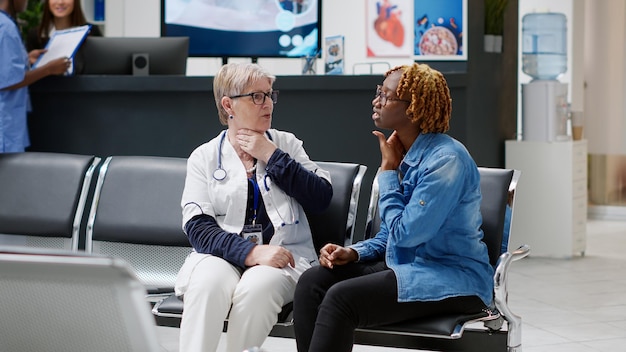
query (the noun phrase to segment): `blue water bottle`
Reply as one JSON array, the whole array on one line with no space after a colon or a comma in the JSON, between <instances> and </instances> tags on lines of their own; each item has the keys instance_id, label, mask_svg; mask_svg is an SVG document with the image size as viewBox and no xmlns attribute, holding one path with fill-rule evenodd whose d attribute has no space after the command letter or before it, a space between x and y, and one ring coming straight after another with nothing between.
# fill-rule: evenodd
<instances>
[{"instance_id":1,"label":"blue water bottle","mask_svg":"<svg viewBox=\"0 0 626 352\"><path fill-rule=\"evenodd\" d=\"M94 20L97 21L104 21L105 19L105 0L94 0Z\"/></svg>"},{"instance_id":2,"label":"blue water bottle","mask_svg":"<svg viewBox=\"0 0 626 352\"><path fill-rule=\"evenodd\" d=\"M566 16L561 13L545 12L547 13L534 13L526 14L522 20L522 71L535 79L542 80L555 80L561 74L567 72L567 59Z\"/></svg>"}]
</instances>

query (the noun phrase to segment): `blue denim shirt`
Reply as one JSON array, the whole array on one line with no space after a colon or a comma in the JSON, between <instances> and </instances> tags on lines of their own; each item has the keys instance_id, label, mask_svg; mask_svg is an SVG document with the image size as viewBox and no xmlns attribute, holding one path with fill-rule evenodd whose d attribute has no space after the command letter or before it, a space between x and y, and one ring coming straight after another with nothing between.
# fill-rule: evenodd
<instances>
[{"instance_id":1,"label":"blue denim shirt","mask_svg":"<svg viewBox=\"0 0 626 352\"><path fill-rule=\"evenodd\" d=\"M443 300L450 297L476 295L488 306L493 300L493 269L489 262L487 247L482 239L480 204L481 200L480 185L480 176L475 163L463 144L444 134L433 133L420 135L413 144L397 171L393 170L380 172L378 179L380 193L379 208L382 222L379 233L374 237L351 246L359 254L359 261L384 260L398 278L398 302Z\"/></svg>"}]
</instances>

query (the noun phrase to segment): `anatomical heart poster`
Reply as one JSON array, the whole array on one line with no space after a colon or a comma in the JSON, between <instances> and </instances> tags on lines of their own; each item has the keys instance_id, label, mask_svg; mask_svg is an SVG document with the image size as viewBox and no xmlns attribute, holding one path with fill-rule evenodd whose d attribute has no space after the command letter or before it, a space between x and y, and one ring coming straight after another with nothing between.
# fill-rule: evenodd
<instances>
[{"instance_id":1,"label":"anatomical heart poster","mask_svg":"<svg viewBox=\"0 0 626 352\"><path fill-rule=\"evenodd\" d=\"M414 54L417 60L467 60L467 52L466 48L467 38L467 0L415 0L414 3Z\"/></svg>"},{"instance_id":2,"label":"anatomical heart poster","mask_svg":"<svg viewBox=\"0 0 626 352\"><path fill-rule=\"evenodd\" d=\"M415 0L367 0L366 19L367 57L410 57L414 55L414 47L413 2ZM441 0L429 0L427 1L437 2Z\"/></svg>"}]
</instances>

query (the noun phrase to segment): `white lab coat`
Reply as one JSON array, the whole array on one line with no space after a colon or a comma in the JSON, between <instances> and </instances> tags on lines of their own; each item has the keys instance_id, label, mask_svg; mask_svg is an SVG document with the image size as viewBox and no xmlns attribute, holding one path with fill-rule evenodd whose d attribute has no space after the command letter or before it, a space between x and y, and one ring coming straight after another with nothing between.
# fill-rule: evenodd
<instances>
[{"instance_id":1,"label":"white lab coat","mask_svg":"<svg viewBox=\"0 0 626 352\"><path fill-rule=\"evenodd\" d=\"M278 188L266 175L264 162L257 161L256 178L267 213L275 228L270 244L283 246L293 254L296 263L295 268L288 266L281 269L262 266L253 267L242 274L231 264L207 254L191 252L178 274L175 290L177 295L184 295L185 311L181 328L181 351L212 351L217 347L223 319L230 309L229 326L227 338L227 351L241 351L243 347L248 347L261 344L275 323L277 313L282 305L292 300L296 282L302 273L317 262L317 254L314 248L308 221L301 205ZM229 141L225 137L220 151L220 140L223 133L194 150L188 160L186 181L181 202L183 210L183 227L194 216L204 214L214 217L220 227L229 232L240 233L244 226L248 195L248 184L246 170ZM300 140L291 133L271 129L269 133L276 145L307 169L331 182L329 172L318 167L307 155ZM221 154L221 167L227 172L223 181L213 178ZM265 294L253 296L259 291Z\"/></svg>"},{"instance_id":2,"label":"white lab coat","mask_svg":"<svg viewBox=\"0 0 626 352\"><path fill-rule=\"evenodd\" d=\"M246 171L235 150L226 137L221 148L221 164L226 173L226 178L220 181L212 176L218 165L220 138L224 130L217 137L195 149L188 159L187 176L181 203L183 210L183 227L194 216L204 214L214 217L220 227L229 232L240 233L244 226L247 203L248 185ZM301 205L278 188L265 173L266 163L258 161L256 172L256 177L266 210L276 230L270 244L283 246L293 254L296 264L296 269L286 268L296 281L301 273L313 264L317 264L317 254L314 248L308 221ZM277 147L288 154L305 168L312 171L331 182L329 172L318 167L305 152L302 141L296 138L292 133L271 129L269 133Z\"/></svg>"}]
</instances>

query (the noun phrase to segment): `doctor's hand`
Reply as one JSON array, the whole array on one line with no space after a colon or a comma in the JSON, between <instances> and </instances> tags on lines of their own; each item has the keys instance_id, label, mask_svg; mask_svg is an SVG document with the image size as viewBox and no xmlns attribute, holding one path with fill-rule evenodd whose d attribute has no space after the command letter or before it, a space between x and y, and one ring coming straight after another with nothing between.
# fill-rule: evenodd
<instances>
[{"instance_id":1,"label":"doctor's hand","mask_svg":"<svg viewBox=\"0 0 626 352\"><path fill-rule=\"evenodd\" d=\"M282 268L290 265L293 269L295 266L295 260L290 251L281 246L269 245L256 245L246 258L244 264L247 266L262 265L266 265L278 268Z\"/></svg>"},{"instance_id":2,"label":"doctor's hand","mask_svg":"<svg viewBox=\"0 0 626 352\"><path fill-rule=\"evenodd\" d=\"M266 163L277 148L275 144L266 137L265 133L255 131L248 129L238 129L236 137L237 141L243 151L249 154L253 157Z\"/></svg>"},{"instance_id":3,"label":"doctor's hand","mask_svg":"<svg viewBox=\"0 0 626 352\"><path fill-rule=\"evenodd\" d=\"M340 246L335 244L329 243L324 246L320 251L319 261L321 265L327 268L332 269L336 265L344 265L348 263L353 262L358 260L358 255L356 251L350 248Z\"/></svg>"}]
</instances>

